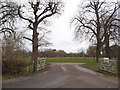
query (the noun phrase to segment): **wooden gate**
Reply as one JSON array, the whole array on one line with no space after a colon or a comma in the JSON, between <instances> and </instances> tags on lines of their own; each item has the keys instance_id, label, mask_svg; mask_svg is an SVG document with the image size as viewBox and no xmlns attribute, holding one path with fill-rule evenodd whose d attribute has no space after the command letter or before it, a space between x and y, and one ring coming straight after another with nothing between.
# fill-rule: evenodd
<instances>
[{"instance_id":1,"label":"wooden gate","mask_svg":"<svg viewBox=\"0 0 120 90\"><path fill-rule=\"evenodd\" d=\"M46 67L46 58L38 58L37 61L37 71L38 71Z\"/></svg>"},{"instance_id":2,"label":"wooden gate","mask_svg":"<svg viewBox=\"0 0 120 90\"><path fill-rule=\"evenodd\" d=\"M102 70L107 71L112 73L117 74L117 65L116 61L118 60L113 59L115 60L111 60L108 58L102 58L99 60L100 64L100 70Z\"/></svg>"}]
</instances>

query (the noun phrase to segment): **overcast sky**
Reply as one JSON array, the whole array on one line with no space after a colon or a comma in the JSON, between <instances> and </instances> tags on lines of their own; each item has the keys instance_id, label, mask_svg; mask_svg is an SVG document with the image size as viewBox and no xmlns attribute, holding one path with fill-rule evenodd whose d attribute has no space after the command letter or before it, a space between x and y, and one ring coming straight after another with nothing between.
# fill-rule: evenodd
<instances>
[{"instance_id":1,"label":"overcast sky","mask_svg":"<svg viewBox=\"0 0 120 90\"><path fill-rule=\"evenodd\" d=\"M83 1L84 0L63 0L63 1L65 5L63 14L57 18L53 19L53 21L51 21L52 23L48 29L52 31L51 37L51 41L53 44L51 48L54 48L58 50L60 49L64 50L69 53L70 52L77 52L86 51L90 44L88 41L78 42L74 41L74 31L73 27L70 27L70 21L76 14L78 10L78 5L80 6ZM111 2L115 2L118 0L111 1L113 0L107 0L108 2L113 1Z\"/></svg>"},{"instance_id":2,"label":"overcast sky","mask_svg":"<svg viewBox=\"0 0 120 90\"><path fill-rule=\"evenodd\" d=\"M78 8L78 4L81 4L82 0L63 0L65 5L64 4L65 8L64 6L64 12L58 17L54 18L51 22L52 22L48 28L48 29L53 32L50 35L50 41L51 41L53 45L48 48L53 48L59 50L63 50L67 52L67 53L72 52L77 52L82 50L86 50L86 49L89 45L90 44L85 42L87 41L81 42L79 42L79 43L75 41L74 40L74 31L73 27L70 27L70 23L71 19L75 16L76 13Z\"/></svg>"}]
</instances>

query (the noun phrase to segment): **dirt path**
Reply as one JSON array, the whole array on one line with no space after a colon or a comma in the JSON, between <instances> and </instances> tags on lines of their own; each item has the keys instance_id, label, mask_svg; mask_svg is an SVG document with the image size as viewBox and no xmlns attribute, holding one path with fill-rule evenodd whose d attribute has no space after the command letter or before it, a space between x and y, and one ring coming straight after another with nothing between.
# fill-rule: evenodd
<instances>
[{"instance_id":1,"label":"dirt path","mask_svg":"<svg viewBox=\"0 0 120 90\"><path fill-rule=\"evenodd\" d=\"M4 81L3 84L3 88L117 88L118 86L118 79L117 77L109 76L104 75L85 68L78 66L82 63L51 63L50 68L46 71L42 73L31 77L27 77L20 79L9 81Z\"/></svg>"}]
</instances>

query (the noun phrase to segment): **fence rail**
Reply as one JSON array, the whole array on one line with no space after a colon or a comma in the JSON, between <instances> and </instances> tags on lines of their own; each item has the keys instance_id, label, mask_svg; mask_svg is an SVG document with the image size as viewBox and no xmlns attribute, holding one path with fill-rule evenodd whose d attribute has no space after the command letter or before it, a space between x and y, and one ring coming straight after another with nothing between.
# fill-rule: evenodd
<instances>
[{"instance_id":1,"label":"fence rail","mask_svg":"<svg viewBox=\"0 0 120 90\"><path fill-rule=\"evenodd\" d=\"M37 61L37 71L38 71L46 67L46 58L38 58Z\"/></svg>"},{"instance_id":2,"label":"fence rail","mask_svg":"<svg viewBox=\"0 0 120 90\"><path fill-rule=\"evenodd\" d=\"M117 74L117 60L113 59L115 60L111 60L106 58L102 58L99 60L100 64L100 69L106 71L116 74Z\"/></svg>"}]
</instances>

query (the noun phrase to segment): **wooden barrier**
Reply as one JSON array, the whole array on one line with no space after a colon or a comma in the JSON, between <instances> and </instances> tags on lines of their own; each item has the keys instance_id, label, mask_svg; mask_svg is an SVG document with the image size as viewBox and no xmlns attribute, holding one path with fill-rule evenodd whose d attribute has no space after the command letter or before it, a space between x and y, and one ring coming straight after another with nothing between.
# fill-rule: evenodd
<instances>
[{"instance_id":1,"label":"wooden barrier","mask_svg":"<svg viewBox=\"0 0 120 90\"><path fill-rule=\"evenodd\" d=\"M46 67L46 58L38 58L37 61L37 71L38 71Z\"/></svg>"},{"instance_id":2,"label":"wooden barrier","mask_svg":"<svg viewBox=\"0 0 120 90\"><path fill-rule=\"evenodd\" d=\"M116 60L111 60L107 58L102 58L99 60L100 64L100 69L106 71L117 74L117 65Z\"/></svg>"}]
</instances>

